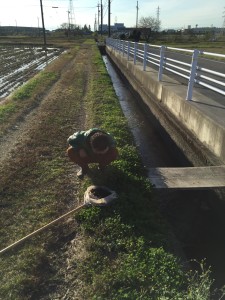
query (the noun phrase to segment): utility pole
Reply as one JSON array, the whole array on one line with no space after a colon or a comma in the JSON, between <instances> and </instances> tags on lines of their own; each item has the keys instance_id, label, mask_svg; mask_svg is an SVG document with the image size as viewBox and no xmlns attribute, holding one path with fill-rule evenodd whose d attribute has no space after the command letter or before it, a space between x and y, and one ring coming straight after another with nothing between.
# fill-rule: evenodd
<instances>
[{"instance_id":1,"label":"utility pole","mask_svg":"<svg viewBox=\"0 0 225 300\"><path fill-rule=\"evenodd\" d=\"M136 10L137 8L136 17L136 30L138 26L138 9L139 11L138 0L137 3Z\"/></svg>"},{"instance_id":2,"label":"utility pole","mask_svg":"<svg viewBox=\"0 0 225 300\"><path fill-rule=\"evenodd\" d=\"M160 9L158 5L157 12L157 31L159 31L160 23L160 16L159 18L160 14Z\"/></svg>"},{"instance_id":3,"label":"utility pole","mask_svg":"<svg viewBox=\"0 0 225 300\"><path fill-rule=\"evenodd\" d=\"M98 31L97 30L97 24L96 24L97 22L96 17L96 13L95 15L94 28L94 32Z\"/></svg>"},{"instance_id":4,"label":"utility pole","mask_svg":"<svg viewBox=\"0 0 225 300\"><path fill-rule=\"evenodd\" d=\"M46 52L46 35L44 21L44 16L43 11L42 0L40 0L41 11L42 21L43 34L44 40L44 49Z\"/></svg>"},{"instance_id":5,"label":"utility pole","mask_svg":"<svg viewBox=\"0 0 225 300\"><path fill-rule=\"evenodd\" d=\"M101 1L101 34L102 36L102 32L103 18L103 9L102 0Z\"/></svg>"},{"instance_id":6,"label":"utility pole","mask_svg":"<svg viewBox=\"0 0 225 300\"><path fill-rule=\"evenodd\" d=\"M224 35L225 31L225 8L224 6L223 17L224 21L223 19L222 31L222 35Z\"/></svg>"},{"instance_id":7,"label":"utility pole","mask_svg":"<svg viewBox=\"0 0 225 300\"><path fill-rule=\"evenodd\" d=\"M99 31L100 21L99 23L100 15L100 6L99 2L97 6L98 8L98 26L97 31Z\"/></svg>"},{"instance_id":8,"label":"utility pole","mask_svg":"<svg viewBox=\"0 0 225 300\"><path fill-rule=\"evenodd\" d=\"M159 23L159 19L160 9L158 5L157 12L157 20Z\"/></svg>"},{"instance_id":9,"label":"utility pole","mask_svg":"<svg viewBox=\"0 0 225 300\"><path fill-rule=\"evenodd\" d=\"M38 36L40 36L40 32L39 23L39 17L37 17L38 23Z\"/></svg>"},{"instance_id":10,"label":"utility pole","mask_svg":"<svg viewBox=\"0 0 225 300\"><path fill-rule=\"evenodd\" d=\"M67 11L68 15L68 38L70 34L70 26L71 28L70 23L70 11L69 10Z\"/></svg>"},{"instance_id":11,"label":"utility pole","mask_svg":"<svg viewBox=\"0 0 225 300\"><path fill-rule=\"evenodd\" d=\"M108 0L108 37L112 36L111 35L111 0Z\"/></svg>"}]
</instances>

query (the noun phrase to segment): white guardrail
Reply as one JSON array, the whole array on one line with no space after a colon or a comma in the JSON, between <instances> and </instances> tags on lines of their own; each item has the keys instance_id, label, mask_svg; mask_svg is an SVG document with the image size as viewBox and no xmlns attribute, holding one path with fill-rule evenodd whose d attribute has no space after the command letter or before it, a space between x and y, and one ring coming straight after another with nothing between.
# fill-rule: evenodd
<instances>
[{"instance_id":1,"label":"white guardrail","mask_svg":"<svg viewBox=\"0 0 225 300\"><path fill-rule=\"evenodd\" d=\"M193 88L195 83L225 96L225 62L203 58L204 54L208 57L212 56L221 58L225 58L224 54L211 53L196 49L192 50L154 45L151 44L134 42L123 40L108 38L106 40L106 45L118 51L129 60L133 60L134 65L137 61L143 63L143 71L146 71L146 67L152 65L156 66L158 71L158 80L162 81L163 69L189 80L188 83L186 100L192 100Z\"/></svg>"}]
</instances>

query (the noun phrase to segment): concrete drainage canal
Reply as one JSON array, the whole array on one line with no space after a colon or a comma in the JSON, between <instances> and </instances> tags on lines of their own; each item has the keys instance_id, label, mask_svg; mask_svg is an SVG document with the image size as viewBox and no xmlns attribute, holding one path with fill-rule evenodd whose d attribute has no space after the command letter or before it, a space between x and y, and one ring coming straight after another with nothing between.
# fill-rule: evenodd
<instances>
[{"instance_id":1,"label":"concrete drainage canal","mask_svg":"<svg viewBox=\"0 0 225 300\"><path fill-rule=\"evenodd\" d=\"M192 261L192 267L197 269L200 265L194 261L200 262L205 259L206 264L211 267L212 275L215 280L215 287L219 288L225 284L225 221L224 215L225 211L225 189L187 190L178 190L168 189L166 190L155 190L155 195L158 199L162 213L169 223L174 233L187 260ZM102 56L114 86L115 91L119 99L123 112L127 119L145 168L160 167L184 167L193 166L192 162L188 160L185 156L165 133L165 130L158 125L154 117L149 111L146 116L146 110L140 105L140 101L126 81L123 80L107 56Z\"/></svg>"}]
</instances>

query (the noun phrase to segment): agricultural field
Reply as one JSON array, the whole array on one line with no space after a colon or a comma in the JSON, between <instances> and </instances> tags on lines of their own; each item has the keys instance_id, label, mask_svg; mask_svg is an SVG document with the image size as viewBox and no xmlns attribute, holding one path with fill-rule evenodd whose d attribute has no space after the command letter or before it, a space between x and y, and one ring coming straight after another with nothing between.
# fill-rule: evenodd
<instances>
[{"instance_id":1,"label":"agricultural field","mask_svg":"<svg viewBox=\"0 0 225 300\"><path fill-rule=\"evenodd\" d=\"M0 46L0 99L9 95L13 90L27 81L31 77L44 68L52 61L58 57L64 50L59 48L49 48L45 51L43 47L23 46Z\"/></svg>"}]
</instances>

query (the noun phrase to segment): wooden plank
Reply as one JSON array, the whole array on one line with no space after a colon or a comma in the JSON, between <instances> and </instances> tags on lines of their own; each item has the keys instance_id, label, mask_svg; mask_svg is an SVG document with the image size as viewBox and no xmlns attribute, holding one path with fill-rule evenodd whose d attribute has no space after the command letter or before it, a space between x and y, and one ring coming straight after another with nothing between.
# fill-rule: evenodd
<instances>
[{"instance_id":1,"label":"wooden plank","mask_svg":"<svg viewBox=\"0 0 225 300\"><path fill-rule=\"evenodd\" d=\"M200 188L221 187L225 187L225 165L220 166L195 167L177 168L150 168L149 171L148 176L152 184L154 184L156 188L181 188L185 189L194 188Z\"/></svg>"}]
</instances>

